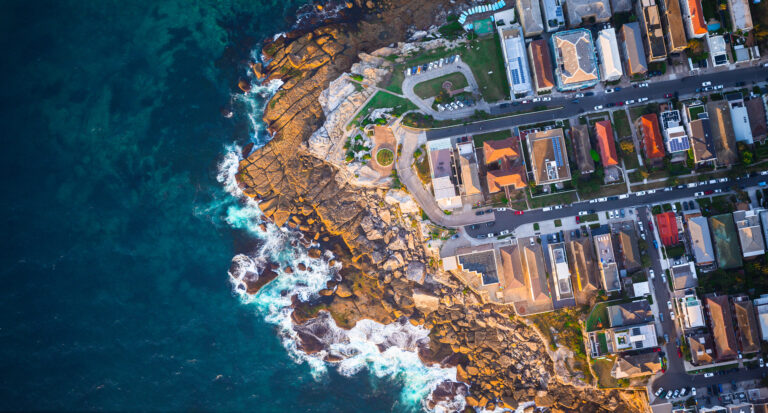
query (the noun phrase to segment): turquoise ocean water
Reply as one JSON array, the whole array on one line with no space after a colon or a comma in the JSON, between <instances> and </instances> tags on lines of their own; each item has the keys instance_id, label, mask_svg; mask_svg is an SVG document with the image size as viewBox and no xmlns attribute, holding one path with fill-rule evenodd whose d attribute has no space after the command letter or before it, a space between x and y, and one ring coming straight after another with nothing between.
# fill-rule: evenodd
<instances>
[{"instance_id":1,"label":"turquoise ocean water","mask_svg":"<svg viewBox=\"0 0 768 413\"><path fill-rule=\"evenodd\" d=\"M273 228L266 234L254 230L258 209L237 199L230 182L237 145L264 140L249 118L258 119L259 93L233 98L237 78L246 74L245 58L260 39L287 29L295 19L296 2L272 0L238 1L5 1L0 4L2 88L2 233L0 315L0 410L209 411L306 412L402 411L417 408L425 389L445 372L419 367L411 352L396 350L379 360L366 343L382 326L367 326L369 334L351 339L355 361L340 368L326 368L293 352L278 288L291 289L290 285L275 286L262 297L247 300L235 293L227 274L233 258L251 262L267 252L287 262L301 253L288 248L289 237ZM233 107L236 116L224 119L220 108Z\"/></svg>"}]
</instances>

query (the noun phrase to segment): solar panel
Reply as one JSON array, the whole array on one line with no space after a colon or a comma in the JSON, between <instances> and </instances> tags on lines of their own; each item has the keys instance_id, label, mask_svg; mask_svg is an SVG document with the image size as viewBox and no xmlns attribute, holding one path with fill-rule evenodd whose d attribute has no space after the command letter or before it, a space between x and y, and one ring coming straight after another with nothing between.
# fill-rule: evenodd
<instances>
[{"instance_id":1,"label":"solar panel","mask_svg":"<svg viewBox=\"0 0 768 413\"><path fill-rule=\"evenodd\" d=\"M558 167L562 167L563 166L562 161L562 155L561 153L559 140L555 137L552 138L553 148L554 146L555 161Z\"/></svg>"},{"instance_id":2,"label":"solar panel","mask_svg":"<svg viewBox=\"0 0 768 413\"><path fill-rule=\"evenodd\" d=\"M520 83L519 80L518 70L516 69L512 69L511 72L512 77L513 81L513 84L518 84Z\"/></svg>"},{"instance_id":3,"label":"solar panel","mask_svg":"<svg viewBox=\"0 0 768 413\"><path fill-rule=\"evenodd\" d=\"M521 81L520 83L524 83L526 81L524 73L523 74L522 69L520 73ZM521 69L523 66L522 62L520 57L517 57L518 64Z\"/></svg>"}]
</instances>

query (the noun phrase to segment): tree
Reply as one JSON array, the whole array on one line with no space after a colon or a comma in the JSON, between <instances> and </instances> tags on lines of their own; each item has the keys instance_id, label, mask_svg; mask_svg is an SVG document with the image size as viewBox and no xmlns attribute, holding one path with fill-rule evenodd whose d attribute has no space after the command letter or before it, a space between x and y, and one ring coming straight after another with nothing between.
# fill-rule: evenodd
<instances>
[{"instance_id":1,"label":"tree","mask_svg":"<svg viewBox=\"0 0 768 413\"><path fill-rule=\"evenodd\" d=\"M620 149L625 153L634 153L635 148L633 142L632 142L628 140L624 140L620 142Z\"/></svg>"},{"instance_id":2,"label":"tree","mask_svg":"<svg viewBox=\"0 0 768 413\"><path fill-rule=\"evenodd\" d=\"M745 151L741 153L742 157L741 159L743 164L746 165L750 165L753 161L753 154L754 153Z\"/></svg>"},{"instance_id":3,"label":"tree","mask_svg":"<svg viewBox=\"0 0 768 413\"><path fill-rule=\"evenodd\" d=\"M593 160L593 161L598 162L600 161L600 157L597 151L593 149L590 150L590 155Z\"/></svg>"}]
</instances>

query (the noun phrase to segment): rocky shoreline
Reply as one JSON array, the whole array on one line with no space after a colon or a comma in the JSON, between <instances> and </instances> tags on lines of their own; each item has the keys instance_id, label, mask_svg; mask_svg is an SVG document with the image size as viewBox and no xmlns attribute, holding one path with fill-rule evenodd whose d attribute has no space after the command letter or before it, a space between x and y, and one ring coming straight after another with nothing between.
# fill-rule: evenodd
<instances>
[{"instance_id":1,"label":"rocky shoreline","mask_svg":"<svg viewBox=\"0 0 768 413\"><path fill-rule=\"evenodd\" d=\"M289 33L266 43L263 49L265 65L253 64L254 75L263 81L279 80L284 83L265 109L264 120L274 137L267 145L243 156L236 179L243 193L260 201L260 208L273 223L300 231L311 258L320 258L324 249L334 253L337 272L318 298L306 303L293 298L293 322L301 340L300 348L308 353L322 351L326 343L319 338L329 331L323 323L329 316L340 328L350 328L364 318L384 324L409 323L429 329L429 340L414 344L423 363L456 366L458 382L444 383L431 395L428 406L465 392L468 406L492 410L497 407L513 409L528 401L555 411L643 411L645 399L630 391L601 391L557 372L541 337L510 309L487 304L450 275L428 265L418 226L412 225L396 203L388 203L385 189L353 185L339 167L309 150L307 143L327 120L321 104L323 92L365 54L403 40L407 32L439 23L456 4L446 1L427 2L398 0L347 3L360 12L360 21L331 24ZM251 295L278 275L278 270L288 272L295 269L268 266L244 280ZM326 362L338 362L343 356L328 353Z\"/></svg>"}]
</instances>

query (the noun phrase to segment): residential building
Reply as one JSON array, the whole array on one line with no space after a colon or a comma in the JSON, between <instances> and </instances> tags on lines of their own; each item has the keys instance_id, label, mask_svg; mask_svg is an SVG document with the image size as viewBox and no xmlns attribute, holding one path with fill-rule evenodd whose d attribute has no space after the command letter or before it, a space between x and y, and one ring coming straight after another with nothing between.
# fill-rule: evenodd
<instances>
[{"instance_id":1,"label":"residential building","mask_svg":"<svg viewBox=\"0 0 768 413\"><path fill-rule=\"evenodd\" d=\"M708 32L707 26L704 15L701 0L682 0L686 6L683 9L684 15L684 19L686 23L686 30L689 38L700 38L706 36Z\"/></svg>"},{"instance_id":2,"label":"residential building","mask_svg":"<svg viewBox=\"0 0 768 413\"><path fill-rule=\"evenodd\" d=\"M667 29L666 33L666 37L669 53L678 53L683 51L687 46L687 39L680 6L680 2L677 0L663 0L663 14Z\"/></svg>"},{"instance_id":3,"label":"residential building","mask_svg":"<svg viewBox=\"0 0 768 413\"><path fill-rule=\"evenodd\" d=\"M735 359L737 355L736 340L733 328L729 299L727 295L707 297L705 301L708 310L710 323L711 323L710 330L713 336L715 351L715 361L720 362Z\"/></svg>"},{"instance_id":4,"label":"residential building","mask_svg":"<svg viewBox=\"0 0 768 413\"><path fill-rule=\"evenodd\" d=\"M677 245L679 242L677 220L676 216L674 212L665 212L656 215L657 227L660 239L664 246L670 246Z\"/></svg>"},{"instance_id":5,"label":"residential building","mask_svg":"<svg viewBox=\"0 0 768 413\"><path fill-rule=\"evenodd\" d=\"M728 0L728 11L729 9L733 30L735 31L739 30L746 33L754 28L748 0Z\"/></svg>"},{"instance_id":6,"label":"residential building","mask_svg":"<svg viewBox=\"0 0 768 413\"><path fill-rule=\"evenodd\" d=\"M661 358L657 353L652 352L633 355L625 355L617 357L611 370L611 376L617 379L625 379L638 377L658 373L662 368Z\"/></svg>"},{"instance_id":7,"label":"residential building","mask_svg":"<svg viewBox=\"0 0 768 413\"><path fill-rule=\"evenodd\" d=\"M686 152L690 147L690 143L684 127L681 121L680 112L677 110L671 110L660 113L662 128L668 153L672 154L680 152Z\"/></svg>"},{"instance_id":8,"label":"residential building","mask_svg":"<svg viewBox=\"0 0 768 413\"><path fill-rule=\"evenodd\" d=\"M660 113L660 121L662 129L665 131L670 128L678 126L682 124L680 113L680 111L676 110L668 110Z\"/></svg>"},{"instance_id":9,"label":"residential building","mask_svg":"<svg viewBox=\"0 0 768 413\"><path fill-rule=\"evenodd\" d=\"M510 88L510 95L513 99L517 96L525 96L532 93L525 44L523 35L519 25L514 25L507 27L499 27L499 32L502 45L502 50L505 62L506 74ZM538 0L531 0L535 3L538 4Z\"/></svg>"},{"instance_id":10,"label":"residential building","mask_svg":"<svg viewBox=\"0 0 768 413\"><path fill-rule=\"evenodd\" d=\"M751 133L754 141L758 141L762 142L765 141L768 134L768 129L766 123L766 118L765 103L761 97L757 97L747 100L745 103L751 128Z\"/></svg>"},{"instance_id":11,"label":"residential building","mask_svg":"<svg viewBox=\"0 0 768 413\"><path fill-rule=\"evenodd\" d=\"M753 139L749 122L748 113L742 97L741 93L731 93L725 95L730 111L731 119L734 132L734 137L737 142L744 142L751 145L753 143Z\"/></svg>"},{"instance_id":12,"label":"residential building","mask_svg":"<svg viewBox=\"0 0 768 413\"><path fill-rule=\"evenodd\" d=\"M690 334L687 337L693 365L698 366L708 365L713 363L715 355L714 350L714 344L711 335L707 332L701 332Z\"/></svg>"},{"instance_id":13,"label":"residential building","mask_svg":"<svg viewBox=\"0 0 768 413\"><path fill-rule=\"evenodd\" d=\"M644 281L640 282L632 282L633 294L634 297L638 297L647 296L651 294L649 281Z\"/></svg>"},{"instance_id":14,"label":"residential building","mask_svg":"<svg viewBox=\"0 0 768 413\"><path fill-rule=\"evenodd\" d=\"M665 155L664 149L657 116L655 113L652 113L641 116L637 121L637 129L644 143L645 155L649 160L661 160Z\"/></svg>"},{"instance_id":15,"label":"residential building","mask_svg":"<svg viewBox=\"0 0 768 413\"><path fill-rule=\"evenodd\" d=\"M619 243L621 247L624 259L623 265L627 272L633 272L642 268L642 264L639 249L637 243L637 237L634 228L629 226L623 226L618 230Z\"/></svg>"},{"instance_id":16,"label":"residential building","mask_svg":"<svg viewBox=\"0 0 768 413\"><path fill-rule=\"evenodd\" d=\"M611 0L611 5L612 11L615 15L615 13L628 12L632 10L632 0Z\"/></svg>"},{"instance_id":17,"label":"residential building","mask_svg":"<svg viewBox=\"0 0 768 413\"><path fill-rule=\"evenodd\" d=\"M547 245L549 249L550 260L554 274L555 283L555 292L558 300L569 298L573 298L573 291L570 279L571 275L566 255L565 245L561 243Z\"/></svg>"},{"instance_id":18,"label":"residential building","mask_svg":"<svg viewBox=\"0 0 768 413\"><path fill-rule=\"evenodd\" d=\"M534 177L536 185L542 185L556 183L566 181L571 178L564 138L563 130L559 128L527 134L526 138L531 159L531 167Z\"/></svg>"},{"instance_id":19,"label":"residential building","mask_svg":"<svg viewBox=\"0 0 768 413\"><path fill-rule=\"evenodd\" d=\"M470 141L470 142L461 143L457 145L457 149L459 156L459 162L462 179L462 186L464 191L464 195L470 196L477 195L482 193L478 171L477 161L474 150L474 143Z\"/></svg>"},{"instance_id":20,"label":"residential building","mask_svg":"<svg viewBox=\"0 0 768 413\"><path fill-rule=\"evenodd\" d=\"M598 68L591 32L586 29L576 29L558 32L552 35L551 40L555 58L555 77L558 90L565 91L591 87L597 84L600 79Z\"/></svg>"},{"instance_id":21,"label":"residential building","mask_svg":"<svg viewBox=\"0 0 768 413\"><path fill-rule=\"evenodd\" d=\"M483 142L483 151L486 168L486 179L489 193L497 193L505 188L516 189L523 189L526 185L526 173L519 150L519 141L516 137L511 137L506 139L493 141L487 140Z\"/></svg>"},{"instance_id":22,"label":"residential building","mask_svg":"<svg viewBox=\"0 0 768 413\"><path fill-rule=\"evenodd\" d=\"M707 112L700 113L698 119L692 120L688 123L688 131L690 140L690 144L693 150L694 160L695 164L711 163L716 161L715 148L714 141Z\"/></svg>"},{"instance_id":23,"label":"residential building","mask_svg":"<svg viewBox=\"0 0 768 413\"><path fill-rule=\"evenodd\" d=\"M528 46L528 51L531 64L535 90L539 93L551 91L555 85L549 48L545 40L539 39L531 42Z\"/></svg>"},{"instance_id":24,"label":"residential building","mask_svg":"<svg viewBox=\"0 0 768 413\"><path fill-rule=\"evenodd\" d=\"M623 327L648 323L654 321L654 316L649 303L647 299L643 298L629 302L612 305L606 307L606 311L611 328Z\"/></svg>"},{"instance_id":25,"label":"residential building","mask_svg":"<svg viewBox=\"0 0 768 413\"><path fill-rule=\"evenodd\" d=\"M720 35L713 36L707 37L707 40L709 48L710 59L714 67L722 66L728 64L729 62L726 44L723 36Z\"/></svg>"},{"instance_id":26,"label":"residential building","mask_svg":"<svg viewBox=\"0 0 768 413\"><path fill-rule=\"evenodd\" d=\"M595 168L594 161L591 156L591 145L588 127L587 125L577 125L572 126L570 135L572 144L578 167L582 175L594 172Z\"/></svg>"},{"instance_id":27,"label":"residential building","mask_svg":"<svg viewBox=\"0 0 768 413\"><path fill-rule=\"evenodd\" d=\"M531 37L536 36L542 33L544 29L540 5L539 0L518 0L516 6L519 18L520 26L521 24L525 37Z\"/></svg>"},{"instance_id":28,"label":"residential building","mask_svg":"<svg viewBox=\"0 0 768 413\"><path fill-rule=\"evenodd\" d=\"M528 281L529 289L533 303L538 304L551 303L545 265L543 258L543 254L541 245L534 241L533 237L523 240L518 240L518 244L521 249L521 259L524 272Z\"/></svg>"},{"instance_id":29,"label":"residential building","mask_svg":"<svg viewBox=\"0 0 768 413\"><path fill-rule=\"evenodd\" d=\"M760 220L762 224L763 232L763 237L764 241L768 242L768 210L763 210L759 212L759 214Z\"/></svg>"},{"instance_id":30,"label":"residential building","mask_svg":"<svg viewBox=\"0 0 768 413\"><path fill-rule=\"evenodd\" d=\"M608 0L567 0L566 8L568 17L568 23L570 27L579 27L585 22L590 23L607 22L612 16L610 5Z\"/></svg>"},{"instance_id":31,"label":"residential building","mask_svg":"<svg viewBox=\"0 0 768 413\"><path fill-rule=\"evenodd\" d=\"M435 198L439 206L443 209L453 209L460 208L462 204L461 198L452 179L453 169L452 144L450 138L428 141L429 159L430 167L432 178L432 184Z\"/></svg>"},{"instance_id":32,"label":"residential building","mask_svg":"<svg viewBox=\"0 0 768 413\"><path fill-rule=\"evenodd\" d=\"M557 31L565 28L565 19L561 0L542 0L542 4L544 9L544 22L547 32Z\"/></svg>"},{"instance_id":33,"label":"residential building","mask_svg":"<svg viewBox=\"0 0 768 413\"><path fill-rule=\"evenodd\" d=\"M685 290L697 287L698 285L698 281L694 263L692 262L685 262L680 264L672 266L670 270L674 288L676 290Z\"/></svg>"},{"instance_id":34,"label":"residential building","mask_svg":"<svg viewBox=\"0 0 768 413\"><path fill-rule=\"evenodd\" d=\"M640 27L638 22L632 22L623 24L620 31L624 47L624 54L627 65L626 73L630 76L643 75L649 70L644 51Z\"/></svg>"},{"instance_id":35,"label":"residential building","mask_svg":"<svg viewBox=\"0 0 768 413\"><path fill-rule=\"evenodd\" d=\"M754 305L757 315L757 323L758 321L761 336L761 340L768 341L768 295L762 295L761 297L754 300Z\"/></svg>"},{"instance_id":36,"label":"residential building","mask_svg":"<svg viewBox=\"0 0 768 413\"><path fill-rule=\"evenodd\" d=\"M653 321L654 317L647 299L643 298L632 302L608 306L606 310L611 328L607 331L612 343L613 351L618 352L654 347L658 345L655 327Z\"/></svg>"},{"instance_id":37,"label":"residential building","mask_svg":"<svg viewBox=\"0 0 768 413\"><path fill-rule=\"evenodd\" d=\"M760 339L757 330L757 322L755 316L755 312L752 301L746 296L733 297L733 308L739 335L738 336L739 346L742 354L748 354L760 351Z\"/></svg>"},{"instance_id":38,"label":"residential building","mask_svg":"<svg viewBox=\"0 0 768 413\"><path fill-rule=\"evenodd\" d=\"M750 258L760 256L765 253L765 243L763 239L763 235L760 223L759 213L762 212L762 209L757 210L754 209L745 211L741 210L733 212L733 216L739 236L739 240L741 247L743 258Z\"/></svg>"},{"instance_id":39,"label":"residential building","mask_svg":"<svg viewBox=\"0 0 768 413\"><path fill-rule=\"evenodd\" d=\"M604 167L608 167L618 165L619 163L618 157L616 152L614 135L610 121L606 120L595 122L595 133L598 147L600 154L601 161Z\"/></svg>"},{"instance_id":40,"label":"residential building","mask_svg":"<svg viewBox=\"0 0 768 413\"><path fill-rule=\"evenodd\" d=\"M492 244L487 244L478 248L473 248L466 251L458 251L456 256L460 270L466 273L471 277L480 277L483 286L499 283L496 258Z\"/></svg>"},{"instance_id":41,"label":"residential building","mask_svg":"<svg viewBox=\"0 0 768 413\"><path fill-rule=\"evenodd\" d=\"M736 144L734 137L728 105L726 101L719 101L717 102L710 102L706 104L708 116L716 152L717 164L723 166L729 166L734 164L739 160L738 156Z\"/></svg>"},{"instance_id":42,"label":"residential building","mask_svg":"<svg viewBox=\"0 0 768 413\"><path fill-rule=\"evenodd\" d=\"M598 55L600 59L600 64L602 80L608 82L612 82L620 79L623 74L621 59L619 52L617 37L614 28L610 27L600 31L597 37L596 44Z\"/></svg>"},{"instance_id":43,"label":"residential building","mask_svg":"<svg viewBox=\"0 0 768 413\"><path fill-rule=\"evenodd\" d=\"M694 290L690 289L683 293L682 297L676 298L680 309L680 314L683 318L683 325L686 330L701 327L705 327L703 308L700 301L696 295Z\"/></svg>"},{"instance_id":44,"label":"residential building","mask_svg":"<svg viewBox=\"0 0 768 413\"><path fill-rule=\"evenodd\" d=\"M712 244L712 240L707 219L699 214L687 219L687 225L688 235L690 242L690 247L692 251L696 265L700 267L712 267L715 263L715 259L714 250Z\"/></svg>"},{"instance_id":45,"label":"residential building","mask_svg":"<svg viewBox=\"0 0 768 413\"><path fill-rule=\"evenodd\" d=\"M709 222L716 254L718 267L727 270L729 269L740 268L743 264L741 253L737 239L737 234L732 215L729 213L709 217Z\"/></svg>"},{"instance_id":46,"label":"residential building","mask_svg":"<svg viewBox=\"0 0 768 413\"><path fill-rule=\"evenodd\" d=\"M592 230L593 240L598 260L598 265L600 272L604 289L608 292L617 291L621 291L621 285L617 266L614 254L610 229L606 226Z\"/></svg>"},{"instance_id":47,"label":"residential building","mask_svg":"<svg viewBox=\"0 0 768 413\"><path fill-rule=\"evenodd\" d=\"M582 238L573 239L567 243L569 257L568 261L571 267L572 280L572 284L577 292L587 292L596 291L601 288L595 259L593 245L587 236Z\"/></svg>"},{"instance_id":48,"label":"residential building","mask_svg":"<svg viewBox=\"0 0 768 413\"><path fill-rule=\"evenodd\" d=\"M743 45L739 44L733 47L734 56L734 60L736 63L741 62L745 62L751 59L750 50Z\"/></svg>"},{"instance_id":49,"label":"residential building","mask_svg":"<svg viewBox=\"0 0 768 413\"><path fill-rule=\"evenodd\" d=\"M654 62L666 60L667 54L664 38L665 37L658 6L652 5L642 9L646 35L646 49L648 61Z\"/></svg>"}]
</instances>

